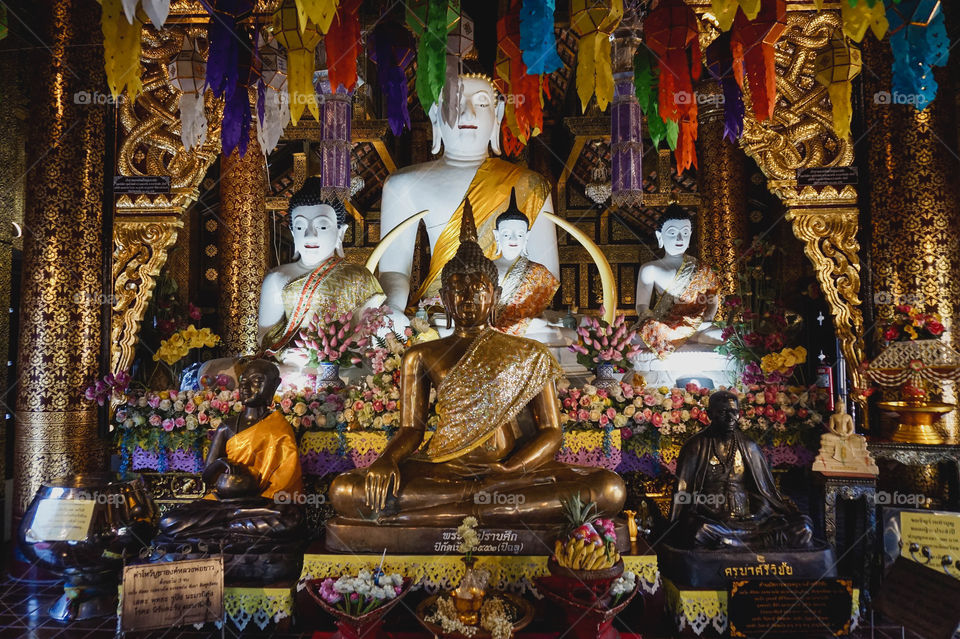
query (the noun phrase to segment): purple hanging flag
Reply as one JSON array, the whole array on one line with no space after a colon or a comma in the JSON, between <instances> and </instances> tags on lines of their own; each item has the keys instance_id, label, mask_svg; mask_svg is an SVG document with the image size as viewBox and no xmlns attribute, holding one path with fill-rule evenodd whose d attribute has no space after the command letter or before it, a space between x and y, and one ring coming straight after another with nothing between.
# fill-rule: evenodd
<instances>
[{"instance_id":1,"label":"purple hanging flag","mask_svg":"<svg viewBox=\"0 0 960 639\"><path fill-rule=\"evenodd\" d=\"M412 34L402 25L392 19L381 21L374 29L367 40L368 54L373 62L377 65L381 91L386 101L388 119L392 132L397 136L410 127L410 117L408 107L408 92L406 69L412 61L415 53L415 44Z\"/></svg>"}]
</instances>

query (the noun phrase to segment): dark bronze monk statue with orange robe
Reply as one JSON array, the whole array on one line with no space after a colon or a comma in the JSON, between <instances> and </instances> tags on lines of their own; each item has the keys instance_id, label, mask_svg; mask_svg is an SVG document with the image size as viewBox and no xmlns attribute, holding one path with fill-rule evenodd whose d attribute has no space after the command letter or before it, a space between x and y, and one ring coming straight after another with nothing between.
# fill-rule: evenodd
<instances>
[{"instance_id":1,"label":"dark bronze monk statue with orange robe","mask_svg":"<svg viewBox=\"0 0 960 639\"><path fill-rule=\"evenodd\" d=\"M226 577L239 579L253 577L271 580L296 577L298 563L296 555L305 533L301 507L293 505L303 490L302 475L294 431L281 412L268 410L281 379L278 366L266 360L253 360L244 368L239 381L240 397L245 409L231 422L224 421L214 432L202 475L206 485L213 489L203 498L171 510L160 520L160 531L155 546L180 549L187 546L215 553L224 548Z\"/></svg>"},{"instance_id":2,"label":"dark bronze monk statue with orange robe","mask_svg":"<svg viewBox=\"0 0 960 639\"><path fill-rule=\"evenodd\" d=\"M401 367L401 426L378 459L369 468L350 471L335 478L330 490L332 504L339 516L334 522L371 526L449 527L458 525L465 516L476 516L481 526L533 527L563 522L561 500L579 492L582 499L596 501L600 513L608 517L619 513L625 498L625 485L618 475L604 469L577 467L559 463L554 458L562 440L555 380L561 375L560 366L544 345L532 340L502 333L491 328L500 292L497 268L479 247L469 201L464 209L459 249L442 270L440 296L456 331L449 337L412 346L404 355ZM436 388L439 425L427 441L426 425L431 388Z\"/></svg>"}]
</instances>

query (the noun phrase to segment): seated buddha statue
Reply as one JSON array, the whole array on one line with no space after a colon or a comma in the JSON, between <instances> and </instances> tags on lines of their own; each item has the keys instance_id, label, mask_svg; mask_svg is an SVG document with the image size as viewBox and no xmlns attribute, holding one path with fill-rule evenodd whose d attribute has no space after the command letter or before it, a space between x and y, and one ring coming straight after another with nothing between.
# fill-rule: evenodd
<instances>
[{"instance_id":1,"label":"seated buddha statue","mask_svg":"<svg viewBox=\"0 0 960 639\"><path fill-rule=\"evenodd\" d=\"M467 516L475 516L481 525L507 526L563 523L562 500L579 492L583 499L597 502L599 512L608 517L619 513L625 498L625 486L619 475L604 469L571 466L554 461L562 440L555 380L562 374L558 363L543 343L491 329L490 321L500 295L497 267L478 244L470 207L465 208L457 252L442 270L440 296L455 329L451 336L413 346L404 353L401 366L400 427L373 465L337 476L330 487L331 502L339 517L332 521L365 526L413 525L424 527L455 527ZM424 446L431 388L436 389L438 424L433 435ZM506 495L509 499L481 499L482 493Z\"/></svg>"},{"instance_id":2,"label":"seated buddha statue","mask_svg":"<svg viewBox=\"0 0 960 639\"><path fill-rule=\"evenodd\" d=\"M304 534L302 514L299 507L292 504L296 495L304 491L296 438L292 428L281 412L268 410L280 383L280 372L274 363L261 359L248 362L239 378L239 392L244 408L234 422L223 421L215 430L202 473L203 480L211 490L204 498L172 509L160 520L158 545L176 547L203 544L214 551L222 545L227 556L249 556L259 553L264 555L251 576L278 578L280 574L293 576L296 572L295 550ZM227 576L241 578L250 562L242 559L232 562L228 557Z\"/></svg>"},{"instance_id":3,"label":"seated buddha statue","mask_svg":"<svg viewBox=\"0 0 960 639\"><path fill-rule=\"evenodd\" d=\"M259 314L259 340L262 352L276 357L285 364L303 366L304 360L291 346L300 329L306 327L315 315L335 307L339 314L382 305L385 298L376 278L362 266L345 262L342 243L346 229L346 209L341 201L322 198L320 190L321 180L311 176L289 200L290 227L293 236L297 260L274 268L266 274L261 291Z\"/></svg>"},{"instance_id":4,"label":"seated buddha statue","mask_svg":"<svg viewBox=\"0 0 960 639\"><path fill-rule=\"evenodd\" d=\"M785 501L777 489L767 462L759 446L743 434L738 427L740 412L737 396L727 391L717 391L710 396L708 407L709 425L686 442L681 449L677 462L678 482L671 519L676 524L672 544L679 548L766 550L804 549L812 547L812 521Z\"/></svg>"},{"instance_id":5,"label":"seated buddha statue","mask_svg":"<svg viewBox=\"0 0 960 639\"><path fill-rule=\"evenodd\" d=\"M712 269L686 253L692 236L692 224L689 216L678 205L671 205L666 211L656 235L658 246L666 252L662 258L641 265L638 275L636 301L638 335L646 345L658 358L663 359L688 341L701 342L715 345L721 343L720 330L712 324L718 309L718 277ZM655 304L651 307L654 291L658 296Z\"/></svg>"},{"instance_id":6,"label":"seated buddha statue","mask_svg":"<svg viewBox=\"0 0 960 639\"><path fill-rule=\"evenodd\" d=\"M527 216L517 208L515 191L511 191L509 208L497 217L494 233L496 251L500 256L493 261L497 268L501 294L496 310L494 328L513 335L536 337L549 332L547 322L541 318L544 311L549 307L560 284L556 277L542 264L532 261L528 258L529 222Z\"/></svg>"},{"instance_id":7,"label":"seated buddha statue","mask_svg":"<svg viewBox=\"0 0 960 639\"><path fill-rule=\"evenodd\" d=\"M470 199L477 226L479 242L487 257L494 257L494 229L497 216L507 208L511 193L515 190L518 205L529 221L530 259L542 265L555 277L559 277L559 262L555 226L541 212L553 212L550 186L541 175L524 167L488 155L488 147L498 156L500 152L500 127L505 105L489 77L471 74L455 77L459 91L445 87L438 102L428 112L432 125L433 154L443 152L439 159L402 168L388 177L382 190L381 231L384 236L410 216L423 210L430 211L424 219L429 242L431 258L426 276L412 295L410 282L417 232L415 227L408 229L393 243L389 252L381 258L379 278L389 305L395 309L416 308L419 301L438 296L442 268L456 253L465 200ZM456 94L460 95L460 108L446 111L456 115L452 122L443 117L443 101Z\"/></svg>"}]
</instances>

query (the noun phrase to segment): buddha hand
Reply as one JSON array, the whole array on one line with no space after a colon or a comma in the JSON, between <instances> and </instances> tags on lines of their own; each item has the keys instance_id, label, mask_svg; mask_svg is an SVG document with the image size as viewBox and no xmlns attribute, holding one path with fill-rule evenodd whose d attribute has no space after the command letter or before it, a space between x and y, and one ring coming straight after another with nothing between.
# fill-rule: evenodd
<instances>
[{"instance_id":1,"label":"buddha hand","mask_svg":"<svg viewBox=\"0 0 960 639\"><path fill-rule=\"evenodd\" d=\"M368 468L365 479L365 502L368 507L378 512L385 509L387 498L392 494L395 498L398 494L400 477L398 466L391 458L383 456L378 459Z\"/></svg>"}]
</instances>

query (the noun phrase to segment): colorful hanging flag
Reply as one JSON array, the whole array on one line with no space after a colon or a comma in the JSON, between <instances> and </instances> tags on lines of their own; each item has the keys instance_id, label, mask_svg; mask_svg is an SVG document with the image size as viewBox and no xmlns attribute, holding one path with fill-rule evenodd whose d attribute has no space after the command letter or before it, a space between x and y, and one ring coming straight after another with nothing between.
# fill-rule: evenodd
<instances>
[{"instance_id":1,"label":"colorful hanging flag","mask_svg":"<svg viewBox=\"0 0 960 639\"><path fill-rule=\"evenodd\" d=\"M740 63L735 63L731 50L731 33L727 31L720 34L707 48L705 54L707 68L710 74L719 84L722 91L724 103L724 138L735 145L742 135L745 110L742 91L737 81L734 67Z\"/></svg>"},{"instance_id":2,"label":"colorful hanging flag","mask_svg":"<svg viewBox=\"0 0 960 639\"><path fill-rule=\"evenodd\" d=\"M275 148L282 134L286 124L290 122L289 102L287 84L286 57L273 37L266 38L261 34L257 52L260 63L260 76L257 86L258 91L257 112L257 134L261 152L266 156Z\"/></svg>"},{"instance_id":3,"label":"colorful hanging flag","mask_svg":"<svg viewBox=\"0 0 960 639\"><path fill-rule=\"evenodd\" d=\"M206 139L207 129L207 122L204 107L204 89L206 74L206 61L192 38L185 36L180 51L168 65L169 83L180 92L179 105L181 128L181 140L186 151L202 146Z\"/></svg>"},{"instance_id":4,"label":"colorful hanging flag","mask_svg":"<svg viewBox=\"0 0 960 639\"><path fill-rule=\"evenodd\" d=\"M296 0L297 22L301 33L305 32L309 27L311 22L321 33L326 34L329 29L337 10L339 0Z\"/></svg>"},{"instance_id":5,"label":"colorful hanging flag","mask_svg":"<svg viewBox=\"0 0 960 639\"><path fill-rule=\"evenodd\" d=\"M360 51L361 40L360 25L358 14L361 0L341 0L336 14L336 18L332 21L324 39L329 80L332 92L336 92L341 85L349 93L356 89L357 79L357 61Z\"/></svg>"},{"instance_id":6,"label":"colorful hanging flag","mask_svg":"<svg viewBox=\"0 0 960 639\"><path fill-rule=\"evenodd\" d=\"M128 19L120 0L102 0L101 28L104 38L104 47L105 69L108 86L115 100L125 89L130 100L135 100L142 90L142 85L140 76L141 30L142 24L136 16Z\"/></svg>"},{"instance_id":7,"label":"colorful hanging flag","mask_svg":"<svg viewBox=\"0 0 960 639\"><path fill-rule=\"evenodd\" d=\"M531 138L539 135L543 127L543 99L542 92L543 78L539 75L530 75L523 60L520 45L521 36L519 20L520 0L514 0L506 13L497 22L498 48L496 66L496 75L503 94L507 96L503 124L510 134L504 136L504 150L510 155L516 155Z\"/></svg>"},{"instance_id":8,"label":"colorful hanging flag","mask_svg":"<svg viewBox=\"0 0 960 639\"><path fill-rule=\"evenodd\" d=\"M659 70L658 95L659 116L666 120L673 121L678 128L676 145L674 149L678 174L690 166L696 166L696 156L694 144L697 132L697 107L692 81L700 77L700 55L696 16L692 9L681 0L663 0L647 17L645 23L646 44L658 60Z\"/></svg>"},{"instance_id":9,"label":"colorful hanging flag","mask_svg":"<svg viewBox=\"0 0 960 639\"><path fill-rule=\"evenodd\" d=\"M447 45L447 36L457 25L460 19L460 9L459 0L413 0L407 4L406 24L419 39L417 51L416 89L421 105L426 113L437 102L446 81Z\"/></svg>"},{"instance_id":10,"label":"colorful hanging flag","mask_svg":"<svg viewBox=\"0 0 960 639\"><path fill-rule=\"evenodd\" d=\"M659 69L653 56L642 43L637 49L634 58L634 82L635 92L642 110L647 120L647 129L655 147L659 147L660 142L666 139L671 150L675 149L677 137L676 132L677 127L676 122L663 120L659 115L658 98L658 81ZM668 129L671 125L675 133L670 137Z\"/></svg>"},{"instance_id":11,"label":"colorful hanging flag","mask_svg":"<svg viewBox=\"0 0 960 639\"><path fill-rule=\"evenodd\" d=\"M882 39L888 28L888 22L883 0L845 0L840 2L842 26L844 34L857 42L861 42L868 28L870 29L878 40ZM818 9L822 8L822 0L821 0Z\"/></svg>"},{"instance_id":12,"label":"colorful hanging flag","mask_svg":"<svg viewBox=\"0 0 960 639\"><path fill-rule=\"evenodd\" d=\"M761 4L761 0L711 0L711 11L718 21L718 25L721 31L725 32L729 30L733 24L736 15L739 9L746 15L749 20L754 20L760 10Z\"/></svg>"},{"instance_id":13,"label":"colorful hanging flag","mask_svg":"<svg viewBox=\"0 0 960 639\"><path fill-rule=\"evenodd\" d=\"M738 76L738 82L743 90L741 67L749 80L750 96L754 115L761 122L771 117L776 101L775 45L786 28L786 9L785 0L765 0L755 20L748 20L746 15L741 11L736 16L731 33L731 47L734 63L734 71Z\"/></svg>"},{"instance_id":14,"label":"colorful hanging flag","mask_svg":"<svg viewBox=\"0 0 960 639\"><path fill-rule=\"evenodd\" d=\"M818 83L826 87L831 101L834 130L841 141L849 136L852 113L851 99L852 91L851 80L860 74L862 64L860 50L848 42L843 34L832 37L828 49L818 54L815 60L815 77Z\"/></svg>"},{"instance_id":15,"label":"colorful hanging flag","mask_svg":"<svg viewBox=\"0 0 960 639\"><path fill-rule=\"evenodd\" d=\"M591 96L595 96L600 110L604 111L614 96L614 86L611 63L611 48L610 37L623 15L623 0L571 0L570 11L571 28L580 36L577 54L576 86L582 109L585 112Z\"/></svg>"},{"instance_id":16,"label":"colorful hanging flag","mask_svg":"<svg viewBox=\"0 0 960 639\"><path fill-rule=\"evenodd\" d=\"M322 37L321 31L310 21L302 32L299 26L298 7L295 0L285 0L273 16L274 37L287 51L287 84L288 88L291 122L296 125L305 107L309 109L315 119L319 121L319 110L313 80L315 65L315 50Z\"/></svg>"},{"instance_id":17,"label":"colorful hanging flag","mask_svg":"<svg viewBox=\"0 0 960 639\"><path fill-rule=\"evenodd\" d=\"M408 90L406 70L414 58L415 43L411 32L394 19L387 18L378 22L367 40L367 48L370 59L377 65L380 87L386 103L388 121L393 133L398 136L406 129L410 129L410 116L408 108Z\"/></svg>"},{"instance_id":18,"label":"colorful hanging flag","mask_svg":"<svg viewBox=\"0 0 960 639\"><path fill-rule=\"evenodd\" d=\"M523 0L519 15L520 45L523 62L527 68L527 73L534 75L549 74L563 67L563 63L557 52L554 15L555 9L555 0Z\"/></svg>"},{"instance_id":19,"label":"colorful hanging flag","mask_svg":"<svg viewBox=\"0 0 960 639\"><path fill-rule=\"evenodd\" d=\"M888 5L886 14L890 27L890 43L893 55L891 95L899 101L903 100L912 104L918 110L923 110L935 98L938 86L933 73L933 67L945 65L948 60L950 44L945 26L943 8L938 0L902 0L897 4L892 2Z\"/></svg>"}]
</instances>

